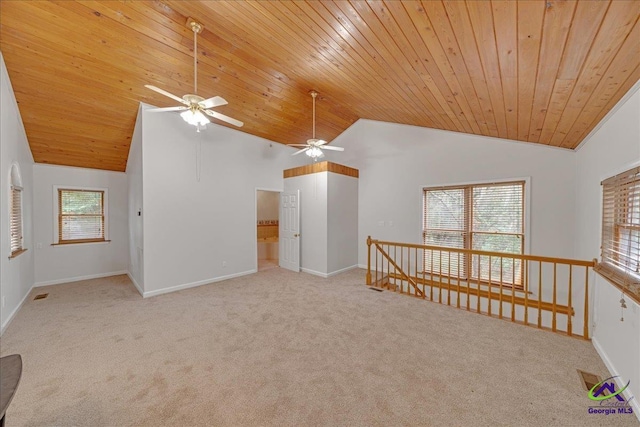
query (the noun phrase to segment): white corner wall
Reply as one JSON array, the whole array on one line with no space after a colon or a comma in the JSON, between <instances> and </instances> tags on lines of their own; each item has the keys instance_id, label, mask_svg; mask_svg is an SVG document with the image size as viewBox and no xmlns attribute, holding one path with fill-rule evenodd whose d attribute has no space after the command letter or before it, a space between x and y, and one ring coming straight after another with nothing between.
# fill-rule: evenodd
<instances>
[{"instance_id":1,"label":"white corner wall","mask_svg":"<svg viewBox=\"0 0 640 427\"><path fill-rule=\"evenodd\" d=\"M34 284L33 203L33 160L20 114L2 54L0 52L0 334L3 332L24 302ZM10 261L9 257L11 253L9 231L10 170L14 163L18 165L22 181L23 191L22 197L23 209L23 247L28 250Z\"/></svg>"},{"instance_id":2,"label":"white corner wall","mask_svg":"<svg viewBox=\"0 0 640 427\"><path fill-rule=\"evenodd\" d=\"M128 181L128 246L129 252L128 273L130 278L140 293L144 295L143 256L144 241L142 207L143 207L143 180L142 157L142 111L143 107L140 103L132 137L126 170Z\"/></svg>"},{"instance_id":3,"label":"white corner wall","mask_svg":"<svg viewBox=\"0 0 640 427\"><path fill-rule=\"evenodd\" d=\"M600 253L602 194L600 181L636 166L640 165L640 84L636 84L577 152L576 182L575 239L575 252L577 257L586 259L599 258ZM631 396L635 396L635 413L640 419L640 406L637 401L640 394L640 306L627 297L627 308L624 312L624 321L620 321L621 315L620 300L621 292L598 274L595 275L593 306L593 344L613 375L619 375L622 382L631 381L629 388Z\"/></svg>"},{"instance_id":4,"label":"white corner wall","mask_svg":"<svg viewBox=\"0 0 640 427\"><path fill-rule=\"evenodd\" d=\"M292 149L239 131L214 124L207 125L207 129L199 133L183 121L178 114L142 112L142 147L144 246L144 296L151 296L255 272L257 263L256 214L256 188L282 189L283 185L282 171L295 165Z\"/></svg>"},{"instance_id":5,"label":"white corner wall","mask_svg":"<svg viewBox=\"0 0 640 427\"><path fill-rule=\"evenodd\" d=\"M328 235L327 248L327 267L329 276L358 266L358 178L348 176L335 173L328 173L327 230Z\"/></svg>"},{"instance_id":6,"label":"white corner wall","mask_svg":"<svg viewBox=\"0 0 640 427\"><path fill-rule=\"evenodd\" d=\"M299 207L300 211L300 263L301 271L324 277L329 273L327 264L328 224L328 207L327 203L328 185L328 172L318 172L284 179L284 192L291 192L300 191Z\"/></svg>"},{"instance_id":7,"label":"white corner wall","mask_svg":"<svg viewBox=\"0 0 640 427\"><path fill-rule=\"evenodd\" d=\"M128 266L128 190L127 177L125 173L71 167L36 164L33 169L34 183L34 209L35 278L36 286L42 286L126 273ZM54 186L64 186L84 188L106 188L108 192L108 237L111 241L107 243L92 243L52 246L54 239L54 204L56 200L54 193Z\"/></svg>"}]
</instances>

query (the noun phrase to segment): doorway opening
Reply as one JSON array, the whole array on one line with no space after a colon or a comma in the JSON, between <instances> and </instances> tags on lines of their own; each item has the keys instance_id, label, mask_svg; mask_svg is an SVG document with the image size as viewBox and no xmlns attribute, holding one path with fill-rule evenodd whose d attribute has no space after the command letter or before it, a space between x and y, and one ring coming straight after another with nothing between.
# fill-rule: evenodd
<instances>
[{"instance_id":1,"label":"doorway opening","mask_svg":"<svg viewBox=\"0 0 640 427\"><path fill-rule=\"evenodd\" d=\"M257 270L262 271L278 267L279 265L279 223L280 191L264 190L256 189L256 216L257 222L256 226L257 246Z\"/></svg>"}]
</instances>

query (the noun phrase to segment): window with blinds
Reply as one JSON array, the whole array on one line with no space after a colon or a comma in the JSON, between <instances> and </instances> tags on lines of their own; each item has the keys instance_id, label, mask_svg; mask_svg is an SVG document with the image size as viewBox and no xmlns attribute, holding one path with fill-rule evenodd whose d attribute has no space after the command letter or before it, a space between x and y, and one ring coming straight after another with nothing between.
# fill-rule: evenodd
<instances>
[{"instance_id":1,"label":"window with blinds","mask_svg":"<svg viewBox=\"0 0 640 427\"><path fill-rule=\"evenodd\" d=\"M604 276L640 301L640 166L610 178L602 182L603 192L603 202L601 248L601 260L596 270Z\"/></svg>"},{"instance_id":2,"label":"window with blinds","mask_svg":"<svg viewBox=\"0 0 640 427\"><path fill-rule=\"evenodd\" d=\"M23 243L22 198L22 188L13 185L11 188L10 213L10 244L11 256L14 256L23 251Z\"/></svg>"},{"instance_id":3,"label":"window with blinds","mask_svg":"<svg viewBox=\"0 0 640 427\"><path fill-rule=\"evenodd\" d=\"M524 181L445 187L423 188L424 207L423 240L424 245L509 253L522 254L524 249ZM487 281L490 276L496 280L502 275L502 282L519 286L522 282L522 266L520 260L503 259L501 266L500 259L492 260L490 266L489 258L476 255L431 251L426 251L424 262L425 271L435 274L449 275L462 278Z\"/></svg>"},{"instance_id":4,"label":"window with blinds","mask_svg":"<svg viewBox=\"0 0 640 427\"><path fill-rule=\"evenodd\" d=\"M58 243L62 244L69 243L79 243L105 241L105 217L104 204L105 192L101 191L66 189L58 189Z\"/></svg>"}]
</instances>

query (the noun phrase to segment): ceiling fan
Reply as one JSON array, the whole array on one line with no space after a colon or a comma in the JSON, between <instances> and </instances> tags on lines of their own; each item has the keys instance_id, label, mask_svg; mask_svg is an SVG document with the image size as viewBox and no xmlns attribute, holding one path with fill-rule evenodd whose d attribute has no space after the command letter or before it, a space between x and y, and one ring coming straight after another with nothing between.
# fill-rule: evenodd
<instances>
[{"instance_id":1,"label":"ceiling fan","mask_svg":"<svg viewBox=\"0 0 640 427\"><path fill-rule=\"evenodd\" d=\"M313 100L313 125L312 138L307 140L307 144L289 144L293 147L305 147L291 155L295 155L300 154L304 152L315 161L319 158L324 157L323 150L344 151L345 148L333 146L327 146L327 141L315 138L315 101L318 94L316 91L312 90L310 94Z\"/></svg>"},{"instance_id":2,"label":"ceiling fan","mask_svg":"<svg viewBox=\"0 0 640 427\"><path fill-rule=\"evenodd\" d=\"M145 87L170 98L182 104L184 104L180 106L150 109L146 111L155 112L181 111L180 115L186 122L196 127L198 132L210 121L206 116L212 117L222 121L239 127L243 126L243 122L209 109L227 104L226 100L220 96L216 96L206 99L200 96L196 95L197 91L197 34L201 33L203 29L203 25L189 18L186 25L191 28L194 34L194 94L186 94L181 98L155 86L149 85L145 85Z\"/></svg>"}]
</instances>

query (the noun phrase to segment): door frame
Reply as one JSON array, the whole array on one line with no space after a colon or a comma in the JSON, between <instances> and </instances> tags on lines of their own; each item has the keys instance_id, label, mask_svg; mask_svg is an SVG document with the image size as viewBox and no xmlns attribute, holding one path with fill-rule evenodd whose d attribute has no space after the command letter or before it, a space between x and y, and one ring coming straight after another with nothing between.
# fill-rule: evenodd
<instances>
[{"instance_id":1,"label":"door frame","mask_svg":"<svg viewBox=\"0 0 640 427\"><path fill-rule=\"evenodd\" d=\"M258 253L257 230L257 192L262 191L275 192L280 194L284 191L283 188L278 189L262 187L256 187L254 193L254 217L253 226L255 231L254 242L254 272L258 273ZM280 207L279 205L278 214L278 221L280 221ZM279 242L278 242L280 247L280 240Z\"/></svg>"}]
</instances>

